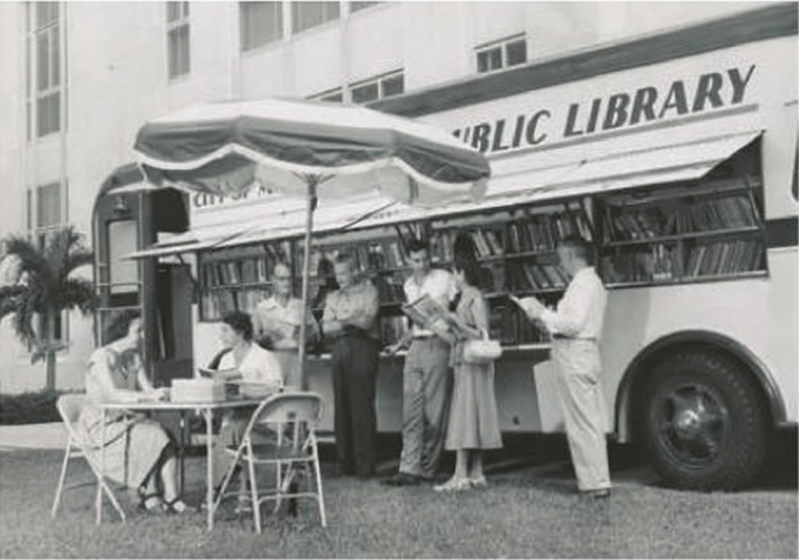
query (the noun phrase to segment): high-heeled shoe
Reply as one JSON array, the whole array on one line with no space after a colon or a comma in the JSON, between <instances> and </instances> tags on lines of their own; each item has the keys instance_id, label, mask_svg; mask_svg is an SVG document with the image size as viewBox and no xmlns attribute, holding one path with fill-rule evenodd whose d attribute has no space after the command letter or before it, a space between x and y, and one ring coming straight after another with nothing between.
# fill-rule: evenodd
<instances>
[{"instance_id":1,"label":"high-heeled shoe","mask_svg":"<svg viewBox=\"0 0 799 560\"><path fill-rule=\"evenodd\" d=\"M167 514L180 514L185 512L188 510L188 506L183 502L181 498L177 497L172 500L167 502L163 502L163 506L164 510Z\"/></svg>"},{"instance_id":2,"label":"high-heeled shoe","mask_svg":"<svg viewBox=\"0 0 799 560\"><path fill-rule=\"evenodd\" d=\"M141 511L151 512L157 509L163 502L161 494L156 492L148 493L142 488L138 488L138 494L139 500L138 509Z\"/></svg>"},{"instance_id":3,"label":"high-heeled shoe","mask_svg":"<svg viewBox=\"0 0 799 560\"><path fill-rule=\"evenodd\" d=\"M487 486L487 481L484 475L480 475L479 477L471 478L469 479L470 483L473 488L482 488Z\"/></svg>"},{"instance_id":4,"label":"high-heeled shoe","mask_svg":"<svg viewBox=\"0 0 799 560\"><path fill-rule=\"evenodd\" d=\"M454 476L445 483L433 487L434 491L439 492L455 492L467 490L471 487L470 480L467 478L463 478Z\"/></svg>"}]
</instances>

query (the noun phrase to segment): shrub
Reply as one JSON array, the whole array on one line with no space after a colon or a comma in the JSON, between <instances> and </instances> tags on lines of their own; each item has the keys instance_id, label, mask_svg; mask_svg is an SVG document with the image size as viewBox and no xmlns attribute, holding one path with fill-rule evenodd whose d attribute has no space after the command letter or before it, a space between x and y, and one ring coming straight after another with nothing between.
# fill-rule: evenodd
<instances>
[{"instance_id":1,"label":"shrub","mask_svg":"<svg viewBox=\"0 0 799 560\"><path fill-rule=\"evenodd\" d=\"M55 405L59 396L65 392L51 389L44 389L39 391L10 395L0 395L0 424L29 424L61 421Z\"/></svg>"}]
</instances>

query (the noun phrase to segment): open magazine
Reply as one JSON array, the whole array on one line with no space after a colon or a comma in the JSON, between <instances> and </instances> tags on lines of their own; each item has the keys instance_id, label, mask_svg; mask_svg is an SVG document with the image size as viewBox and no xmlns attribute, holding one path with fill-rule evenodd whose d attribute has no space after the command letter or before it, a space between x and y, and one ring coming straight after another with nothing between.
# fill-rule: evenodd
<instances>
[{"instance_id":1,"label":"open magazine","mask_svg":"<svg viewBox=\"0 0 799 560\"><path fill-rule=\"evenodd\" d=\"M449 311L427 294L424 294L412 302L404 304L402 307L403 312L411 318L414 322L427 329L433 332L438 336L452 344L459 338L465 338L469 335L461 326L460 324L452 319Z\"/></svg>"}]
</instances>

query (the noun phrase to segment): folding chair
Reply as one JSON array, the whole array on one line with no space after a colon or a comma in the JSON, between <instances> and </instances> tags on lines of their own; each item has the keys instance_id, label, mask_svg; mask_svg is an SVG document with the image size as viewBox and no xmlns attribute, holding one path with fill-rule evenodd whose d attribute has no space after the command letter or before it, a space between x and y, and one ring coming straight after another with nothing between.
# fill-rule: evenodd
<instances>
[{"instance_id":1,"label":"folding chair","mask_svg":"<svg viewBox=\"0 0 799 560\"><path fill-rule=\"evenodd\" d=\"M298 391L278 394L265 399L254 412L243 434L241 445L226 448L234 457L221 486L214 504L215 511L223 498L230 495L247 496L240 493L224 493L240 461L247 463L250 486L250 494L247 498L251 501L256 532L261 533L260 504L268 500L275 500L275 512L277 512L283 499L313 498L317 501L322 525L326 528L326 521L319 458L315 429L321 417L321 396L315 393ZM275 469L275 487L263 493L259 493L255 473L255 465L272 465ZM275 433L275 442L266 444L254 444L252 440L253 430L260 426L271 427ZM297 479L301 473L296 468L302 466L307 489L301 492ZM287 438L284 434L284 426L292 426L292 436ZM313 478L310 471L313 466Z\"/></svg>"},{"instance_id":2,"label":"folding chair","mask_svg":"<svg viewBox=\"0 0 799 560\"><path fill-rule=\"evenodd\" d=\"M79 483L64 488L67 466L71 458L83 457L89 465L95 476L97 482L108 497L124 522L126 518L125 513L110 489L102 478L99 466L88 453L89 450L95 450L100 448L82 436L77 428L77 422L81 411L86 401L85 395L61 395L57 402L57 409L67 430L68 436L63 463L51 513L51 517L55 517L59 506L62 492L66 490L88 485L94 481Z\"/></svg>"}]
</instances>

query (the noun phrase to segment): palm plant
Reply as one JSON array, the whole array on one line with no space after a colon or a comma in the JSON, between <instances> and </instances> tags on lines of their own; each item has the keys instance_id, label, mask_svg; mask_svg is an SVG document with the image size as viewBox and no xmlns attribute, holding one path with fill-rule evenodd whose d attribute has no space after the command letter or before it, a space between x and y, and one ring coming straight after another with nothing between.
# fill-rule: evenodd
<instances>
[{"instance_id":1,"label":"palm plant","mask_svg":"<svg viewBox=\"0 0 799 560\"><path fill-rule=\"evenodd\" d=\"M63 311L77 309L84 315L90 314L96 309L98 300L90 280L69 277L76 269L93 263L94 254L83 245L82 235L76 232L73 226L68 226L52 235L41 249L25 238L12 235L6 238L6 258L15 259L16 263L13 281L9 284L0 287L0 321L8 315L13 315L12 322L15 333L22 342L32 349L31 364L44 358L46 362L46 384L49 389L55 389L56 365L56 352L65 346L57 339L56 327L57 321ZM36 319L39 323L38 333L34 326Z\"/></svg>"}]
</instances>

